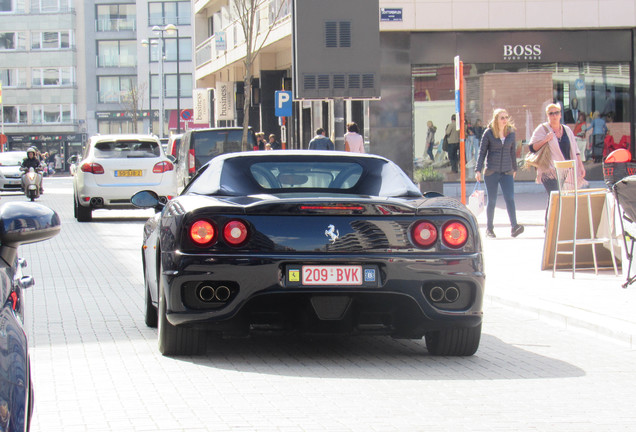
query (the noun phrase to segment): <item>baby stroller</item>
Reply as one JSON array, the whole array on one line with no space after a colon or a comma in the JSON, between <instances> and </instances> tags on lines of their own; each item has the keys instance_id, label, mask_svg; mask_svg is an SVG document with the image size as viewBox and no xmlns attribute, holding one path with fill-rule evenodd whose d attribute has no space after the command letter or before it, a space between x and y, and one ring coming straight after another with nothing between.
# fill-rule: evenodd
<instances>
[{"instance_id":1,"label":"baby stroller","mask_svg":"<svg viewBox=\"0 0 636 432\"><path fill-rule=\"evenodd\" d=\"M621 287L626 288L636 280L636 275L632 275L632 263L634 255L634 246L636 243L636 163L631 162L631 155L627 149L619 149L609 154L603 164L604 178L607 185L613 192L616 202L616 207L619 212L619 219L623 236L625 255L628 262L621 265L627 265L626 281Z\"/></svg>"}]
</instances>

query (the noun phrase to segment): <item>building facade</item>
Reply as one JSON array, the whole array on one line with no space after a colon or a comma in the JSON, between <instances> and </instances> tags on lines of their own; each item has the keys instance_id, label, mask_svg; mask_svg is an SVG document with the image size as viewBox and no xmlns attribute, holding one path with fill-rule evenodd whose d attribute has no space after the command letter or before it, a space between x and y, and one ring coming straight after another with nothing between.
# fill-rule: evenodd
<instances>
[{"instance_id":1,"label":"building facade","mask_svg":"<svg viewBox=\"0 0 636 432\"><path fill-rule=\"evenodd\" d=\"M0 79L3 91L3 131L7 138L6 149L25 149L33 144L51 156L59 152L65 163L71 154L81 153L88 136L99 133L152 133L166 137L191 127L193 62L192 21L191 1L105 0L13 0L0 4ZM164 116L158 112L163 104ZM163 63L160 55L163 48Z\"/></svg>"},{"instance_id":2,"label":"building facade","mask_svg":"<svg viewBox=\"0 0 636 432\"><path fill-rule=\"evenodd\" d=\"M72 0L29 1L19 0L0 3L0 81L2 85L2 131L8 139L2 149L24 149L34 144L43 152L49 152L51 159L56 152L64 156L74 145L81 145L82 140L79 108L80 90L78 80L78 64L80 55L77 50L76 14Z\"/></svg>"},{"instance_id":3,"label":"building facade","mask_svg":"<svg viewBox=\"0 0 636 432\"><path fill-rule=\"evenodd\" d=\"M587 133L583 133L578 144L584 156L589 179L602 179L602 167L591 151L592 143L602 141L603 152L622 146L633 148L634 116L636 101L634 83L634 50L636 35L636 0L543 1L539 0L482 0L381 0L378 15L380 22L381 96L379 100L345 101L343 111L336 100L296 101L289 140L293 148L305 148L315 128L323 126L334 135L342 133L340 124L352 120L362 124L369 151L389 157L408 172L412 172L414 161L427 159L424 147L428 120L437 125L436 144L440 141L455 109L453 59L458 54L463 62L466 88L465 112L468 128L475 132L475 124L487 125L495 108L507 108L515 124L518 158L522 158L533 130L546 119L545 108L551 102L562 107L563 122L574 128L580 113L585 116ZM194 2L195 24L195 87L214 89L219 82L234 83L238 101L243 73L241 62L245 55L245 46L231 2L225 0L199 1ZM292 76L291 29L285 18L272 21L272 13L281 2L273 0L265 4L259 14L260 30L274 28L252 70L260 93L254 106L259 123L251 123L254 128L265 130L281 130L276 120L271 118L273 90L281 90ZM435 166L445 174L447 182L460 178L449 170L443 150L438 144ZM466 141L468 175L472 177L478 138L469 136ZM523 172L518 179L533 180L533 172ZM596 127L592 127L590 118L594 118ZM274 77L268 86L268 76Z\"/></svg>"}]
</instances>

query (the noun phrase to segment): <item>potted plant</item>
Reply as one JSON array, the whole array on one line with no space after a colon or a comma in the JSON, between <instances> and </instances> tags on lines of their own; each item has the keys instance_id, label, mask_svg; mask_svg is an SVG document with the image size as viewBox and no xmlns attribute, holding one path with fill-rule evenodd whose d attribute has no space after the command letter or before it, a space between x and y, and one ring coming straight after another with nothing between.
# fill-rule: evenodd
<instances>
[{"instance_id":1,"label":"potted plant","mask_svg":"<svg viewBox=\"0 0 636 432\"><path fill-rule=\"evenodd\" d=\"M434 167L429 165L421 168L417 168L414 173L414 182L418 184L421 192L428 192L433 191L443 193L443 182L444 178L443 174L435 169Z\"/></svg>"}]
</instances>

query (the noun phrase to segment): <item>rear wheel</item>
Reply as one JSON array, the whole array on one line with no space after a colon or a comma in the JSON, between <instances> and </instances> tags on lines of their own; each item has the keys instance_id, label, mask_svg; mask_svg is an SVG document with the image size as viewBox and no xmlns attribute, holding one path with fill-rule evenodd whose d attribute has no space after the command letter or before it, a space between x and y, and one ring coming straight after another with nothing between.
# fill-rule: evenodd
<instances>
[{"instance_id":1,"label":"rear wheel","mask_svg":"<svg viewBox=\"0 0 636 432\"><path fill-rule=\"evenodd\" d=\"M471 356L476 352L479 346L481 333L481 323L478 326L469 328L457 328L447 329L426 333L425 338L428 351L431 355L442 356Z\"/></svg>"},{"instance_id":2,"label":"rear wheel","mask_svg":"<svg viewBox=\"0 0 636 432\"><path fill-rule=\"evenodd\" d=\"M167 319L165 293L161 276L159 282L160 286L159 293L158 324L158 347L160 352L164 355L168 356L175 355L195 355L205 353L205 334L195 329L184 327L173 326Z\"/></svg>"},{"instance_id":3,"label":"rear wheel","mask_svg":"<svg viewBox=\"0 0 636 432\"><path fill-rule=\"evenodd\" d=\"M90 222L92 219L92 209L89 207L85 207L79 204L79 203L76 197L75 200L75 216L78 222Z\"/></svg>"}]
</instances>

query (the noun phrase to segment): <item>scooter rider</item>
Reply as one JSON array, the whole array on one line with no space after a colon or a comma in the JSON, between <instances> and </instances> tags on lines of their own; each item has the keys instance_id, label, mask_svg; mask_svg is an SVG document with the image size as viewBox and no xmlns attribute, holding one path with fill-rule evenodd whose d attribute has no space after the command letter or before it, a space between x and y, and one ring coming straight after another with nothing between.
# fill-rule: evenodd
<instances>
[{"instance_id":1,"label":"scooter rider","mask_svg":"<svg viewBox=\"0 0 636 432\"><path fill-rule=\"evenodd\" d=\"M25 177L26 173L30 168L34 168L37 174L38 182L40 186L40 193L43 193L43 187L42 176L40 172L41 168L41 162L37 155L38 155L38 150L34 147L30 147L27 151L27 158L24 158L20 169L24 172L21 179L23 192L25 188Z\"/></svg>"}]
</instances>

